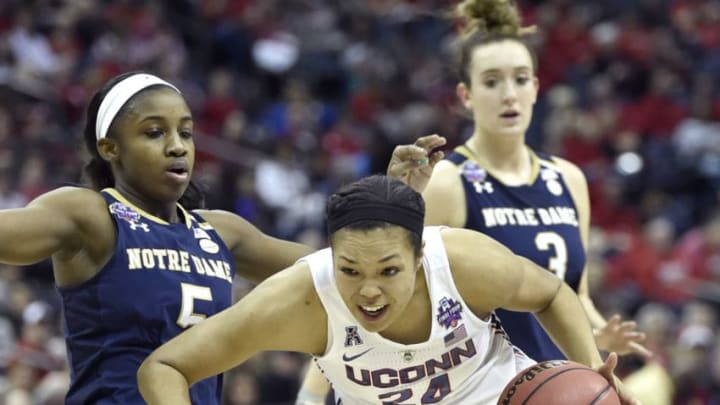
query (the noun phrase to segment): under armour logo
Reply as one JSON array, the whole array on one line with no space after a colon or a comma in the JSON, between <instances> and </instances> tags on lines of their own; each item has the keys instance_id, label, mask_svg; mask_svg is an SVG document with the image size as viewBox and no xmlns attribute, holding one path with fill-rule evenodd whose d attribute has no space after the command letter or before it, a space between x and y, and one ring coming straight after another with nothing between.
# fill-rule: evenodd
<instances>
[{"instance_id":1,"label":"under armour logo","mask_svg":"<svg viewBox=\"0 0 720 405\"><path fill-rule=\"evenodd\" d=\"M132 230L136 230L139 228L146 232L150 232L150 230L147 224L145 223L129 222L130 227Z\"/></svg>"},{"instance_id":2,"label":"under armour logo","mask_svg":"<svg viewBox=\"0 0 720 405\"><path fill-rule=\"evenodd\" d=\"M345 343L346 347L354 345L359 345L364 344L358 333L358 326L348 326L344 328L346 332Z\"/></svg>"},{"instance_id":3,"label":"under armour logo","mask_svg":"<svg viewBox=\"0 0 720 405\"><path fill-rule=\"evenodd\" d=\"M494 189L493 188L493 184L490 182L488 182L487 181L482 183L478 182L474 182L473 184L476 192L481 194L484 192L483 191L487 193L493 193Z\"/></svg>"}]
</instances>

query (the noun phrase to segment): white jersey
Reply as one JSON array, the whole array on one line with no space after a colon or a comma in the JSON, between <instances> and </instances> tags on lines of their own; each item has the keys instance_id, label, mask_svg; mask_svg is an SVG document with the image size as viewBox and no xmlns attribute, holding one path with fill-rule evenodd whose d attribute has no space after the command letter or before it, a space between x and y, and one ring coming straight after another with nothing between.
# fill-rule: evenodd
<instances>
[{"instance_id":1,"label":"white jersey","mask_svg":"<svg viewBox=\"0 0 720 405\"><path fill-rule=\"evenodd\" d=\"M439 227L425 227L424 232L424 250L423 267L431 301L433 305L431 334L427 341L408 345L397 343L364 329L354 317L343 301L336 286L330 249L325 249L301 259L307 262L311 270L316 289L328 316L328 343L324 354L316 359L318 365L333 386L338 404L415 404L495 404L506 384L523 369L535 363L519 350L512 346L494 314L483 320L471 312L458 292L453 280Z\"/></svg>"}]
</instances>

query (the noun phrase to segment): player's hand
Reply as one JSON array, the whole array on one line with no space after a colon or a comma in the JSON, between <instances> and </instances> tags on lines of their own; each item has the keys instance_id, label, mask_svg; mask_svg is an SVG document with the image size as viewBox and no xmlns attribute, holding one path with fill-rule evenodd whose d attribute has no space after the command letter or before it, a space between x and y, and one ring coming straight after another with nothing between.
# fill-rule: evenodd
<instances>
[{"instance_id":1,"label":"player's hand","mask_svg":"<svg viewBox=\"0 0 720 405\"><path fill-rule=\"evenodd\" d=\"M595 338L597 346L602 350L610 352L615 352L620 355L634 353L647 358L652 357L653 353L641 344L646 338L646 334L636 330L636 322L632 321L621 321L620 315L616 314L610 318L605 326L595 331Z\"/></svg>"},{"instance_id":2,"label":"player's hand","mask_svg":"<svg viewBox=\"0 0 720 405\"><path fill-rule=\"evenodd\" d=\"M618 361L617 353L611 352L602 366L595 370L605 377L618 394L622 405L643 405L640 401L627 391L624 388L619 378L613 373Z\"/></svg>"},{"instance_id":3,"label":"player's hand","mask_svg":"<svg viewBox=\"0 0 720 405\"><path fill-rule=\"evenodd\" d=\"M446 144L447 140L443 137L435 134L418 138L413 144L396 146L387 169L387 176L399 179L411 187L417 192L422 193L427 185L431 176L434 165L444 157L444 153L440 151L433 152L433 150Z\"/></svg>"}]
</instances>

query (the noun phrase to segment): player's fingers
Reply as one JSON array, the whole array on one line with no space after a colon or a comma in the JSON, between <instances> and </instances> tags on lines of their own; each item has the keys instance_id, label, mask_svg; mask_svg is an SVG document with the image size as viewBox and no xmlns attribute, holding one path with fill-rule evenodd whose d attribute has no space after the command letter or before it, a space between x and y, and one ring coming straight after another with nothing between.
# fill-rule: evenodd
<instances>
[{"instance_id":1,"label":"player's fingers","mask_svg":"<svg viewBox=\"0 0 720 405\"><path fill-rule=\"evenodd\" d=\"M645 338L645 334L641 332L626 332L621 335L623 339L628 340L637 341L641 341Z\"/></svg>"},{"instance_id":2,"label":"player's fingers","mask_svg":"<svg viewBox=\"0 0 720 405\"><path fill-rule=\"evenodd\" d=\"M614 325L612 326L619 324L621 320L621 316L618 314L613 314L607 321L608 325Z\"/></svg>"},{"instance_id":3,"label":"player's fingers","mask_svg":"<svg viewBox=\"0 0 720 405\"><path fill-rule=\"evenodd\" d=\"M404 175L409 171L429 164L429 160L426 158L421 158L423 159L408 160L391 164L389 168L387 173L389 176L398 178Z\"/></svg>"},{"instance_id":4,"label":"player's fingers","mask_svg":"<svg viewBox=\"0 0 720 405\"><path fill-rule=\"evenodd\" d=\"M447 142L446 138L441 136L437 134L431 134L433 135L424 136L417 139L414 143L415 145L424 149L427 151L430 151L438 147L445 145Z\"/></svg>"},{"instance_id":5,"label":"player's fingers","mask_svg":"<svg viewBox=\"0 0 720 405\"><path fill-rule=\"evenodd\" d=\"M614 379L613 372L617 364L618 360L616 352L611 352L606 359L603 365L597 371L607 378L610 382L614 384Z\"/></svg>"},{"instance_id":6,"label":"player's fingers","mask_svg":"<svg viewBox=\"0 0 720 405\"><path fill-rule=\"evenodd\" d=\"M427 158L428 152L423 148L413 144L407 145L399 145L394 148L393 153L393 158L403 161L412 160L418 160L423 158Z\"/></svg>"},{"instance_id":7,"label":"player's fingers","mask_svg":"<svg viewBox=\"0 0 720 405\"><path fill-rule=\"evenodd\" d=\"M618 326L618 330L622 332L628 332L636 330L636 326L637 326L635 322L624 322Z\"/></svg>"},{"instance_id":8,"label":"player's fingers","mask_svg":"<svg viewBox=\"0 0 720 405\"><path fill-rule=\"evenodd\" d=\"M440 151L439 151L432 153L430 156L430 165L433 166L438 162L444 158L445 156L444 152Z\"/></svg>"},{"instance_id":9,"label":"player's fingers","mask_svg":"<svg viewBox=\"0 0 720 405\"><path fill-rule=\"evenodd\" d=\"M637 354L646 358L650 358L654 356L654 353L643 345L636 342L632 342L628 345L633 353Z\"/></svg>"}]
</instances>

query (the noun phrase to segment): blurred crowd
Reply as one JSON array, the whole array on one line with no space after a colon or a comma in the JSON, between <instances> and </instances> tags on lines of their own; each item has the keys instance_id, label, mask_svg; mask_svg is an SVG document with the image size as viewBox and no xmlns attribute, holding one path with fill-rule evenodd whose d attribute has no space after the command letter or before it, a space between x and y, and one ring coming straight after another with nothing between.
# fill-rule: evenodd
<instances>
[{"instance_id":1,"label":"blurred crowd","mask_svg":"<svg viewBox=\"0 0 720 405\"><path fill-rule=\"evenodd\" d=\"M194 111L198 153L195 176L206 186L208 207L235 211L270 234L324 247L324 198L340 184L367 174L383 172L393 146L433 132L446 136L451 146L464 142L473 126L456 101L453 51L456 23L447 16L452 0L3 0L0 4L0 208L20 207L53 187L79 183L83 157L81 131L88 97L107 79L126 70L145 69L177 84ZM541 91L527 141L535 148L565 157L581 167L588 179L593 207L589 262L592 293L601 312L636 319L655 355L652 359L623 357L618 371L646 404L720 404L720 346L718 337L720 296L720 1L710 0L520 0L524 21L539 28L529 41L538 54ZM21 268L0 264L0 404L60 404L68 381L58 302L49 262ZM307 358L291 353L268 353L253 359L226 376L226 403L231 405L292 403ZM237 279L237 298L253 287Z\"/></svg>"}]
</instances>

